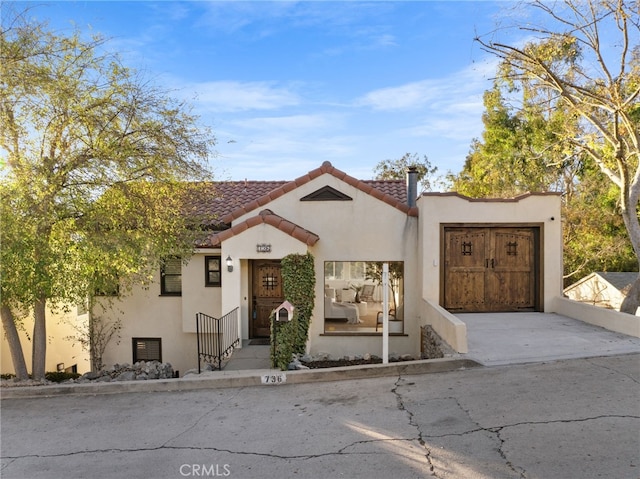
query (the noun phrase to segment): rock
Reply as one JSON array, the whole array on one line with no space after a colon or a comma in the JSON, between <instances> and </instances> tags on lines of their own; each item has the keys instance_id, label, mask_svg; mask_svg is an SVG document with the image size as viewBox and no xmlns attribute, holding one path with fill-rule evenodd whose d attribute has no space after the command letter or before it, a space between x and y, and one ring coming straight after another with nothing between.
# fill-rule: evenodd
<instances>
[{"instance_id":1,"label":"rock","mask_svg":"<svg viewBox=\"0 0 640 479\"><path fill-rule=\"evenodd\" d=\"M370 353L366 353L365 355L364 353L363 359L367 361L371 360L372 357Z\"/></svg>"},{"instance_id":2,"label":"rock","mask_svg":"<svg viewBox=\"0 0 640 479\"><path fill-rule=\"evenodd\" d=\"M100 374L94 371L90 371L88 372L83 374L79 379L88 380L93 380L98 378L99 376L100 378Z\"/></svg>"},{"instance_id":3,"label":"rock","mask_svg":"<svg viewBox=\"0 0 640 479\"><path fill-rule=\"evenodd\" d=\"M78 382L88 382L92 380L96 381L105 382L112 380L122 381L135 380L158 379L167 379L175 377L175 373L170 363L161 363L157 361L139 361L131 365L127 363L115 364L109 368L105 368L99 373L91 372L85 373L82 377L78 379Z\"/></svg>"},{"instance_id":4,"label":"rock","mask_svg":"<svg viewBox=\"0 0 640 479\"><path fill-rule=\"evenodd\" d=\"M452 351L445 344L433 329L431 326L427 325L421 328L421 359L443 358L445 352L449 353Z\"/></svg>"},{"instance_id":5,"label":"rock","mask_svg":"<svg viewBox=\"0 0 640 479\"><path fill-rule=\"evenodd\" d=\"M106 376L102 376L96 379L95 382L111 382L111 377L107 375Z\"/></svg>"},{"instance_id":6,"label":"rock","mask_svg":"<svg viewBox=\"0 0 640 479\"><path fill-rule=\"evenodd\" d=\"M114 379L117 381L127 381L134 380L137 374L133 371L125 371L121 373Z\"/></svg>"},{"instance_id":7,"label":"rock","mask_svg":"<svg viewBox=\"0 0 640 479\"><path fill-rule=\"evenodd\" d=\"M295 359L289 363L287 369L290 370L295 370L299 368L297 367L302 365L301 364L299 360Z\"/></svg>"},{"instance_id":8,"label":"rock","mask_svg":"<svg viewBox=\"0 0 640 479\"><path fill-rule=\"evenodd\" d=\"M294 370L309 369L308 367L302 364L301 363L298 359L296 359L291 362L288 365L287 369L290 370Z\"/></svg>"},{"instance_id":9,"label":"rock","mask_svg":"<svg viewBox=\"0 0 640 479\"><path fill-rule=\"evenodd\" d=\"M412 361L414 358L409 354L404 354L399 358L403 361Z\"/></svg>"},{"instance_id":10,"label":"rock","mask_svg":"<svg viewBox=\"0 0 640 479\"><path fill-rule=\"evenodd\" d=\"M189 369L184 373L183 377L185 377L189 375L197 375L198 373L198 369Z\"/></svg>"}]
</instances>

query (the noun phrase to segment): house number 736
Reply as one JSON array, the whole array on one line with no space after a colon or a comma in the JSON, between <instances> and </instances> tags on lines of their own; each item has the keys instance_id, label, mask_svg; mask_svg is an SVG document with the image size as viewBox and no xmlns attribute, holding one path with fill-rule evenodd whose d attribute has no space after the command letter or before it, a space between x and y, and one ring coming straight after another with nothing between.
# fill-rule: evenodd
<instances>
[{"instance_id":1,"label":"house number 736","mask_svg":"<svg viewBox=\"0 0 640 479\"><path fill-rule=\"evenodd\" d=\"M282 384L286 383L286 374L284 373L278 373L274 374L264 375L261 376L261 380L262 384L266 384L270 385L277 384Z\"/></svg>"}]
</instances>

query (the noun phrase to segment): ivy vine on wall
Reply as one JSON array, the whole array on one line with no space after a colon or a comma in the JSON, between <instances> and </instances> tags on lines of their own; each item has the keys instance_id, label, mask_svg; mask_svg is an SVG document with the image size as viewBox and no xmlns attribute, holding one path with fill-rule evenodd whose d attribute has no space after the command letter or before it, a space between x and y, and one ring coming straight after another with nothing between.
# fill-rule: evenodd
<instances>
[{"instance_id":1,"label":"ivy vine on wall","mask_svg":"<svg viewBox=\"0 0 640 479\"><path fill-rule=\"evenodd\" d=\"M313 254L307 253L303 255L295 254L286 256L281 260L284 298L294 306L293 319L286 323L276 323L272 313L271 322L271 366L285 371L292 359L293 354L301 354L305 352L309 328L315 300L315 287L316 283Z\"/></svg>"}]
</instances>

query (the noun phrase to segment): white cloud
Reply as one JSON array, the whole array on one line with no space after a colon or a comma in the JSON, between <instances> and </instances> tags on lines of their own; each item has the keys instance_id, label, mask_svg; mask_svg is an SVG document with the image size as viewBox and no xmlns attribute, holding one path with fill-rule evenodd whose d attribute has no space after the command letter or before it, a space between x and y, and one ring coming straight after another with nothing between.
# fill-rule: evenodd
<instances>
[{"instance_id":1,"label":"white cloud","mask_svg":"<svg viewBox=\"0 0 640 479\"><path fill-rule=\"evenodd\" d=\"M436 106L440 108L444 105L454 105L458 103L475 103L479 94L480 98L483 92L490 87L489 77L496 72L496 61L483 61L475 63L457 73L441 78L432 78L397 86L378 89L368 93L356 100L356 105L370 107L376 110L403 110L429 108Z\"/></svg>"},{"instance_id":2,"label":"white cloud","mask_svg":"<svg viewBox=\"0 0 640 479\"><path fill-rule=\"evenodd\" d=\"M194 93L196 101L201 109L217 112L233 112L255 110L268 110L297 105L301 102L297 94L285 88L275 86L268 82L250 82L216 81L187 85L186 89Z\"/></svg>"},{"instance_id":3,"label":"white cloud","mask_svg":"<svg viewBox=\"0 0 640 479\"><path fill-rule=\"evenodd\" d=\"M442 96L443 92L443 86L432 80L425 80L394 87L390 87L376 90L368 93L358 100L356 103L363 106L369 106L377 110L391 110L420 108L429 102Z\"/></svg>"},{"instance_id":4,"label":"white cloud","mask_svg":"<svg viewBox=\"0 0 640 479\"><path fill-rule=\"evenodd\" d=\"M391 46L395 46L399 45L397 44L395 36L388 34L383 34L378 37L375 42L378 46L386 47Z\"/></svg>"},{"instance_id":5,"label":"white cloud","mask_svg":"<svg viewBox=\"0 0 640 479\"><path fill-rule=\"evenodd\" d=\"M333 120L322 115L309 114L307 115L300 115L269 117L257 117L244 120L239 120L232 122L241 127L258 130L270 130L287 131L312 130L317 131L317 129L324 128L335 124Z\"/></svg>"}]
</instances>

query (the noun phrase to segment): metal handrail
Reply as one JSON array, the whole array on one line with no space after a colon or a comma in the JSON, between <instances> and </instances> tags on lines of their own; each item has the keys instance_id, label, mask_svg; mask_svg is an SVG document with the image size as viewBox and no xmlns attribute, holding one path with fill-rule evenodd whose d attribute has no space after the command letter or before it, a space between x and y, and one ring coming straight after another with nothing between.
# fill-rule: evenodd
<instances>
[{"instance_id":1,"label":"metal handrail","mask_svg":"<svg viewBox=\"0 0 640 479\"><path fill-rule=\"evenodd\" d=\"M201 361L208 363L213 365L214 369L222 370L222 361L230 356L234 349L240 342L237 318L239 308L236 308L220 318L216 318L202 313L196 313L196 325L198 356L198 373L201 373Z\"/></svg>"}]
</instances>

